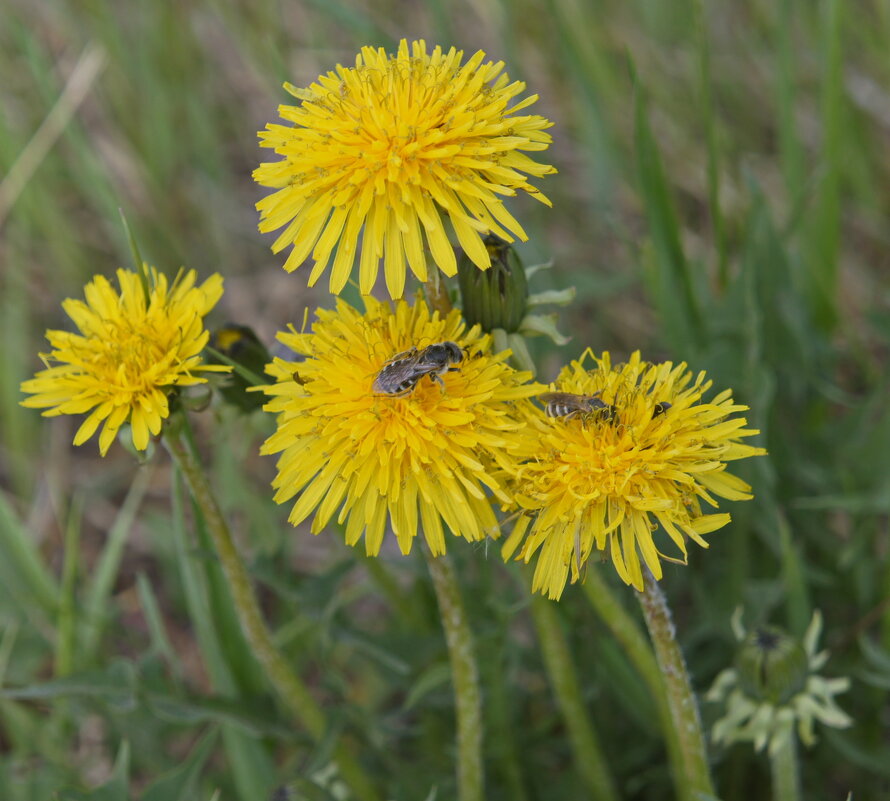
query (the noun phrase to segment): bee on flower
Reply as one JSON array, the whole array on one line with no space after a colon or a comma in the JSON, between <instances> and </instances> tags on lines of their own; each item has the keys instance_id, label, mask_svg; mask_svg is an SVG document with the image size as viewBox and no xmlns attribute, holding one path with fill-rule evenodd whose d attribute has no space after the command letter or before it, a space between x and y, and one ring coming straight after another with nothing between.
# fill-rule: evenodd
<instances>
[{"instance_id":1,"label":"bee on flower","mask_svg":"<svg viewBox=\"0 0 890 801\"><path fill-rule=\"evenodd\" d=\"M545 408L529 410L521 450L522 462L510 486L522 511L501 552L506 560L516 555L527 563L538 553L532 588L558 600L568 579L577 581L595 550L611 560L622 581L643 591L643 564L660 580L663 560L687 563L687 539L707 549L706 535L728 524L731 515L704 511L702 503L717 508L717 498L744 500L752 498L748 484L725 470L727 462L765 453L764 449L740 442L759 433L734 414L748 408L735 403L728 389L707 402L702 399L711 386L703 372L693 375L684 363L647 364L636 351L626 363L613 365L609 353L596 357L590 350L560 371L555 391L541 395ZM662 551L672 544L673 556Z\"/></svg>"},{"instance_id":2,"label":"bee on flower","mask_svg":"<svg viewBox=\"0 0 890 801\"><path fill-rule=\"evenodd\" d=\"M279 342L305 357L297 363L277 358L266 369L276 382L261 389L271 398L264 408L277 416L277 429L261 448L264 454L278 454L278 473L273 482L276 503L294 502L288 520L295 526L314 513L311 531L318 534L333 518L345 526L346 543L354 546L364 534L366 553L377 555L389 524L403 553L408 553L420 528L434 557L446 551L445 528L470 541L483 540L497 525L491 502L512 503L504 478L518 467L513 444L524 422L513 413L516 402L534 395L542 387L527 383L529 375L507 365L508 353L492 353L491 338L476 327L468 329L456 309L443 318L419 299L412 305L401 299L392 306L367 297L364 313L339 300L335 310L318 309L312 331L279 333Z\"/></svg>"}]
</instances>

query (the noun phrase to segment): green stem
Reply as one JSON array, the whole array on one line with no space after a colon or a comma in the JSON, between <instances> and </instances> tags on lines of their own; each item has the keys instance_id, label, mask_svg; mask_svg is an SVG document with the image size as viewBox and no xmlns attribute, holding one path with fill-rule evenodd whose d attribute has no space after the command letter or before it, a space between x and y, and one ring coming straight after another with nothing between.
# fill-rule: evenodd
<instances>
[{"instance_id":1,"label":"green stem","mask_svg":"<svg viewBox=\"0 0 890 801\"><path fill-rule=\"evenodd\" d=\"M783 741L775 752L771 751L770 755L773 795L773 801L801 801L802 796L797 761L797 753L794 729L790 727L783 737Z\"/></svg>"},{"instance_id":2,"label":"green stem","mask_svg":"<svg viewBox=\"0 0 890 801\"><path fill-rule=\"evenodd\" d=\"M481 801L484 797L484 782L481 753L482 749L482 722L480 685L472 634L467 618L454 568L446 556L433 557L424 551L436 595L449 654L454 689L457 724L457 753L458 797L460 801Z\"/></svg>"},{"instance_id":3,"label":"green stem","mask_svg":"<svg viewBox=\"0 0 890 801\"><path fill-rule=\"evenodd\" d=\"M180 427L174 423L164 430L164 443L186 480L196 503L203 515L223 570L243 632L266 676L291 714L309 733L316 741L321 741L326 734L327 726L323 710L276 645L263 617L246 568L235 546L228 526L198 459L183 438ZM338 745L334 755L342 778L362 801L379 801L379 796L361 767L342 745Z\"/></svg>"},{"instance_id":4,"label":"green stem","mask_svg":"<svg viewBox=\"0 0 890 801\"><path fill-rule=\"evenodd\" d=\"M675 637L675 630L665 598L657 582L648 570L644 568L644 590L638 596L662 674L671 716L680 746L684 769L687 797L715 796L709 772L697 703L691 685L683 656Z\"/></svg>"},{"instance_id":5,"label":"green stem","mask_svg":"<svg viewBox=\"0 0 890 801\"><path fill-rule=\"evenodd\" d=\"M562 715L566 724L577 768L593 799L605 801L618 801L618 796L608 764L603 754L598 736L586 712L578 678L555 604L536 593L532 598L531 609L546 668Z\"/></svg>"},{"instance_id":6,"label":"green stem","mask_svg":"<svg viewBox=\"0 0 890 801\"><path fill-rule=\"evenodd\" d=\"M649 690L656 709L672 771L673 779L678 798L682 801L694 801L691 788L686 780L686 772L680 740L674 727L664 681L657 661L642 629L621 604L595 565L590 565L583 588L596 613L611 632L623 649Z\"/></svg>"}]
</instances>

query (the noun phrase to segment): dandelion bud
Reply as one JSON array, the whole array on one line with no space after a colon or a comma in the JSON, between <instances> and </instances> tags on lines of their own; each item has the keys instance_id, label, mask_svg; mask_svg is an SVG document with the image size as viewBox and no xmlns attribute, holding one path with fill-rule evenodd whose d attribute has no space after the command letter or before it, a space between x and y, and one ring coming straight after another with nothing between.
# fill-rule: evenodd
<instances>
[{"instance_id":1,"label":"dandelion bud","mask_svg":"<svg viewBox=\"0 0 890 801\"><path fill-rule=\"evenodd\" d=\"M706 695L707 700L724 705L725 715L713 724L712 737L716 743L751 742L757 751L768 745L770 754L775 755L785 746L789 735L795 727L802 743L810 747L815 741L815 722L834 728L846 728L854 722L837 704L834 697L849 688L849 678L826 678L816 673L828 659L828 653L817 649L822 623L821 614L816 611L801 643L775 627L761 626L746 634L739 615L733 620L733 627L742 645L734 666L721 672Z\"/></svg>"},{"instance_id":2,"label":"dandelion bud","mask_svg":"<svg viewBox=\"0 0 890 801\"><path fill-rule=\"evenodd\" d=\"M461 254L458 265L458 275L464 319L471 325L480 324L483 330L488 332L498 329L511 333L517 332L525 315L529 295L526 274L520 259L511 245L494 234L489 234L482 239L491 260L490 268L483 271L478 269L466 253Z\"/></svg>"},{"instance_id":3,"label":"dandelion bud","mask_svg":"<svg viewBox=\"0 0 890 801\"><path fill-rule=\"evenodd\" d=\"M782 705L803 688L808 674L808 663L806 651L798 641L780 629L772 626L759 626L748 633L737 656L736 663L741 687L751 697Z\"/></svg>"},{"instance_id":4,"label":"dandelion bud","mask_svg":"<svg viewBox=\"0 0 890 801\"><path fill-rule=\"evenodd\" d=\"M266 365L271 359L270 354L251 328L235 324L227 324L213 332L210 345L214 349L234 363L234 370L220 390L224 400L245 412L250 412L262 406L266 398L260 393L247 391L249 387L262 383L261 379ZM219 359L210 358L211 363L221 363Z\"/></svg>"}]
</instances>

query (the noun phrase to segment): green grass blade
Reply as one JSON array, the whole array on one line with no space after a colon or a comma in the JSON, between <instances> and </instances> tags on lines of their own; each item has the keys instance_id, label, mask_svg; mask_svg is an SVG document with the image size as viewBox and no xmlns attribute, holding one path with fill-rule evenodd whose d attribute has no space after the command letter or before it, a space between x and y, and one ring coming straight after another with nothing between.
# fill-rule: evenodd
<instances>
[{"instance_id":1,"label":"green grass blade","mask_svg":"<svg viewBox=\"0 0 890 801\"><path fill-rule=\"evenodd\" d=\"M208 607L221 652L231 676L239 692L246 695L262 693L266 686L262 674L243 634L220 563L217 559L208 557L202 563L208 602ZM193 504L192 509L198 542L201 551L206 554L214 554L212 542L206 528L199 508Z\"/></svg>"},{"instance_id":2,"label":"green grass blade","mask_svg":"<svg viewBox=\"0 0 890 801\"><path fill-rule=\"evenodd\" d=\"M51 618L55 617L59 602L59 587L45 565L30 534L19 520L4 494L0 493L0 572L7 587L20 587L23 597L36 604L45 615Z\"/></svg>"},{"instance_id":3,"label":"green grass blade","mask_svg":"<svg viewBox=\"0 0 890 801\"><path fill-rule=\"evenodd\" d=\"M797 131L795 116L795 109L797 100L795 62L795 50L792 37L794 16L793 11L794 0L779 0L777 5L776 38L776 82L778 113L778 129L781 164L790 206L793 207L800 202L800 195L805 185L804 174L804 152Z\"/></svg>"},{"instance_id":4,"label":"green grass blade","mask_svg":"<svg viewBox=\"0 0 890 801\"><path fill-rule=\"evenodd\" d=\"M93 578L87 589L83 606L83 636L81 646L81 653L85 664L89 663L95 656L109 613L108 609L111 592L117 578L127 539L135 520L137 512L150 483L153 471L149 466L138 471L117 516L108 533L106 541L93 574Z\"/></svg>"},{"instance_id":5,"label":"green grass blade","mask_svg":"<svg viewBox=\"0 0 890 801\"><path fill-rule=\"evenodd\" d=\"M184 490L182 480L177 471L174 476L172 491L173 499L173 528L174 545L190 618L195 628L203 658L215 688L224 695L232 695L238 690L232 670L227 663L215 629L204 577L198 567L194 552L188 547L184 511ZM223 726L223 741L234 781L241 801L253 801L257 798L265 798L273 787L275 775L274 767L261 742L227 724Z\"/></svg>"},{"instance_id":6,"label":"green grass blade","mask_svg":"<svg viewBox=\"0 0 890 801\"><path fill-rule=\"evenodd\" d=\"M717 271L719 286L725 288L728 281L728 260L727 241L724 218L720 201L720 167L716 126L717 120L713 99L711 67L707 10L704 0L694 0L695 10L695 28L698 57L698 70L699 100L706 138L708 159L707 170L708 198L714 240L717 252Z\"/></svg>"},{"instance_id":7,"label":"green grass blade","mask_svg":"<svg viewBox=\"0 0 890 801\"><path fill-rule=\"evenodd\" d=\"M817 321L823 329L831 329L838 319L837 286L840 253L842 142L846 119L843 82L843 49L842 44L843 0L822 0L823 18L823 71L821 97L822 150L820 160L822 175L817 191L817 196L809 238L809 254L810 268L806 273L810 280L810 289Z\"/></svg>"},{"instance_id":8,"label":"green grass blade","mask_svg":"<svg viewBox=\"0 0 890 801\"><path fill-rule=\"evenodd\" d=\"M137 576L137 589L142 609L148 626L152 650L164 658L174 677L179 681L183 675L183 665L167 633L166 627L160 605L149 581L144 573L140 572Z\"/></svg>"},{"instance_id":9,"label":"green grass blade","mask_svg":"<svg viewBox=\"0 0 890 801\"><path fill-rule=\"evenodd\" d=\"M635 122L635 148L640 186L653 249L649 280L650 288L666 329L671 346L677 353L686 353L691 349L698 351L704 343L705 331L691 267L685 256L681 241L679 221L673 204L662 161L650 124L642 86L635 82L634 118Z\"/></svg>"},{"instance_id":10,"label":"green grass blade","mask_svg":"<svg viewBox=\"0 0 890 801\"><path fill-rule=\"evenodd\" d=\"M64 543L64 553L57 627L57 644L55 664L55 676L64 677L73 671L75 664L75 650L77 621L76 606L76 590L78 565L80 556L79 549L84 500L82 494L75 494L69 508Z\"/></svg>"}]
</instances>

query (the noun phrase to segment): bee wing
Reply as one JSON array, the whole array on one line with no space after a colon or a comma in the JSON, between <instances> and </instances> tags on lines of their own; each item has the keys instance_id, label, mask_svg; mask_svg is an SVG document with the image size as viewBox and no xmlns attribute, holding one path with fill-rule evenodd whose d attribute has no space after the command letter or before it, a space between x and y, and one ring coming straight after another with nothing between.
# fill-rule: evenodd
<instances>
[{"instance_id":1,"label":"bee wing","mask_svg":"<svg viewBox=\"0 0 890 801\"><path fill-rule=\"evenodd\" d=\"M547 392L537 396L539 400L545 403L549 403L576 404L583 399L583 396L571 393L561 392Z\"/></svg>"},{"instance_id":2,"label":"bee wing","mask_svg":"<svg viewBox=\"0 0 890 801\"><path fill-rule=\"evenodd\" d=\"M417 348L413 347L408 350L397 353L388 358L384 364L385 367L399 361L405 360L406 361L412 358L416 358L419 354Z\"/></svg>"},{"instance_id":3,"label":"bee wing","mask_svg":"<svg viewBox=\"0 0 890 801\"><path fill-rule=\"evenodd\" d=\"M383 365L374 380L372 390L378 394L391 394L403 391L406 386L416 383L421 377L430 371L417 364L416 357L412 356L390 361Z\"/></svg>"}]
</instances>

